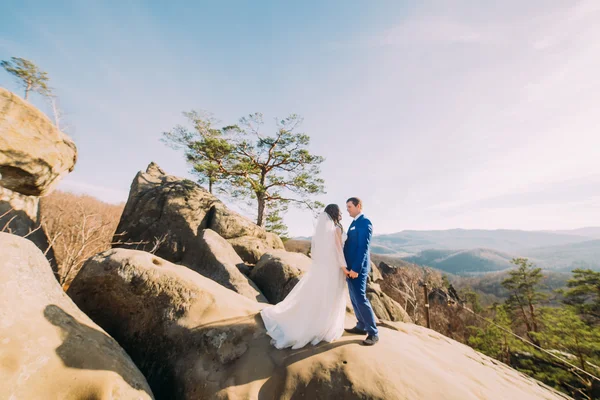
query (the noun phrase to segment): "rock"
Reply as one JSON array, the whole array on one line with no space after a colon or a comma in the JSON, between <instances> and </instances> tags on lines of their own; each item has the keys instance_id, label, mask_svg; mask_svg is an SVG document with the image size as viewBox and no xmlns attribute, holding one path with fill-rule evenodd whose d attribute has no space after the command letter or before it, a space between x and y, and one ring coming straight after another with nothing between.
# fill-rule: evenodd
<instances>
[{"instance_id":1,"label":"rock","mask_svg":"<svg viewBox=\"0 0 600 400\"><path fill-rule=\"evenodd\" d=\"M152 162L145 173L139 172L136 176L131 186L129 197L120 220L113 241L117 243L115 247L135 248L142 250L150 250L160 241L156 254L173 262L178 263L182 261L187 250L198 246L198 232L207 227L207 214L217 199L192 181L165 175L161 169Z\"/></svg>"},{"instance_id":2,"label":"rock","mask_svg":"<svg viewBox=\"0 0 600 400\"><path fill-rule=\"evenodd\" d=\"M284 244L282 240L278 235L271 232L267 232L266 235L266 243L269 248L276 250L284 250L285 248Z\"/></svg>"},{"instance_id":3,"label":"rock","mask_svg":"<svg viewBox=\"0 0 600 400\"><path fill-rule=\"evenodd\" d=\"M384 275L388 275L394 272L397 268L394 266L392 266L382 261L382 262L379 263L379 268L382 274Z\"/></svg>"},{"instance_id":4,"label":"rock","mask_svg":"<svg viewBox=\"0 0 600 400\"><path fill-rule=\"evenodd\" d=\"M0 232L0 334L0 397L7 399L40 399L45 398L68 399L110 399L114 398L129 399L152 399L152 394L146 380L123 349L102 329L76 307L63 291L54 277L42 252L29 241L14 235Z\"/></svg>"},{"instance_id":5,"label":"rock","mask_svg":"<svg viewBox=\"0 0 600 400\"><path fill-rule=\"evenodd\" d=\"M241 264L243 265L238 265L238 268L241 273L248 277L249 277L252 269L246 264ZM268 300L267 301L268 303Z\"/></svg>"},{"instance_id":6,"label":"rock","mask_svg":"<svg viewBox=\"0 0 600 400\"><path fill-rule=\"evenodd\" d=\"M166 175L158 165L151 163L145 173L138 173L131 186L130 194L115 235L115 247L132 248L146 250L156 247L155 254L170 261L184 265L247 297L261 301L266 301L254 284L238 270L243 262L228 243L211 230L207 230L216 213L215 208L225 207L214 196L193 182L188 180ZM228 214L230 222L234 220L233 214Z\"/></svg>"},{"instance_id":7,"label":"rock","mask_svg":"<svg viewBox=\"0 0 600 400\"><path fill-rule=\"evenodd\" d=\"M55 259L53 249L48 247L50 247L48 238L44 230L42 229L38 197L28 196L0 187L0 231L13 234L18 236L25 237L34 243L42 252L46 253L46 257L49 261L55 277L58 277L58 266Z\"/></svg>"},{"instance_id":8,"label":"rock","mask_svg":"<svg viewBox=\"0 0 600 400\"><path fill-rule=\"evenodd\" d=\"M376 282L383 279L382 273L381 272L377 266L371 261L370 264L371 270L370 268L369 278L372 282Z\"/></svg>"},{"instance_id":9,"label":"rock","mask_svg":"<svg viewBox=\"0 0 600 400\"><path fill-rule=\"evenodd\" d=\"M128 248L148 251L155 248L154 254L169 261L184 265L208 277L222 280L218 282L255 299L259 295L247 278L230 270L225 275L216 273L215 269L204 264L205 252L199 249L207 249L201 234L205 229L209 229L224 238L232 240L250 236L253 243L257 243L262 250L271 248L266 244L275 239L267 239L267 233L249 220L229 210L214 196L192 181L168 175L155 163L151 163L145 172L139 172L132 183L128 200L115 234L113 247ZM245 256L247 263L255 254L242 246L237 246L238 251ZM225 243L214 240L215 248L220 248L223 257L231 257L223 254ZM231 278L239 282L248 282L243 288L226 277L231 273ZM244 239L239 239L239 243L249 243ZM231 265L232 261L221 265ZM220 267L219 271L226 271Z\"/></svg>"},{"instance_id":10,"label":"rock","mask_svg":"<svg viewBox=\"0 0 600 400\"><path fill-rule=\"evenodd\" d=\"M28 196L41 196L49 193L63 176L73 170L77 157L76 146L70 138L58 130L45 114L26 101L5 89L0 88L0 186Z\"/></svg>"},{"instance_id":11,"label":"rock","mask_svg":"<svg viewBox=\"0 0 600 400\"><path fill-rule=\"evenodd\" d=\"M399 321L407 323L411 323L413 322L409 315L402 307L402 306L382 291L379 285L374 283L369 283L367 286L367 297L371 303L374 312L380 321Z\"/></svg>"},{"instance_id":12,"label":"rock","mask_svg":"<svg viewBox=\"0 0 600 400\"><path fill-rule=\"evenodd\" d=\"M298 282L303 274L308 271L312 263L311 259L300 253L293 253L282 250L276 250L263 255L255 267L251 271L250 277L261 290L265 296L272 304L276 304L284 299Z\"/></svg>"},{"instance_id":13,"label":"rock","mask_svg":"<svg viewBox=\"0 0 600 400\"><path fill-rule=\"evenodd\" d=\"M216 202L211 210L211 216L207 227L213 230L226 239L229 239L246 236L251 236L263 239L266 239L266 231L251 221L228 209L223 203Z\"/></svg>"},{"instance_id":14,"label":"rock","mask_svg":"<svg viewBox=\"0 0 600 400\"><path fill-rule=\"evenodd\" d=\"M230 239L227 240L233 247L238 255L247 263L255 265L265 253L274 250L279 250L284 249L282 241L277 235L267 232L265 239L251 236L246 236Z\"/></svg>"},{"instance_id":15,"label":"rock","mask_svg":"<svg viewBox=\"0 0 600 400\"><path fill-rule=\"evenodd\" d=\"M69 293L78 305L122 344L145 374L157 398L184 399L443 399L451 400L500 399L565 399L568 398L517 371L431 330L411 324L385 322L380 331L380 342L374 347L359 346L361 338L347 334L334 343L325 343L296 350L278 350L272 347L258 314L259 304L230 291L190 270L142 252L119 249L102 253L89 260L71 285Z\"/></svg>"},{"instance_id":16,"label":"rock","mask_svg":"<svg viewBox=\"0 0 600 400\"><path fill-rule=\"evenodd\" d=\"M252 281L241 272L247 268L232 246L228 242L213 231L209 229L204 229L200 235L200 246L197 251L191 251L187 253L186 258L189 256L190 260L184 259L183 264L189 265L196 271L230 289L244 296L261 302L268 303L268 301Z\"/></svg>"},{"instance_id":17,"label":"rock","mask_svg":"<svg viewBox=\"0 0 600 400\"><path fill-rule=\"evenodd\" d=\"M262 239L250 236L238 237L240 238L229 239L228 241L233 247L235 251L241 258L244 262L255 265L261 257L268 251L273 249L268 248L265 243L265 239Z\"/></svg>"},{"instance_id":18,"label":"rock","mask_svg":"<svg viewBox=\"0 0 600 400\"><path fill-rule=\"evenodd\" d=\"M256 314L262 307L259 303L240 295L185 267L174 264L145 252L122 249L112 249L93 257L87 261L68 289L69 296L90 316L97 321L125 347L146 377L157 398L170 399L185 399L214 398L216 385L230 385L232 375L228 365L246 352L251 341L246 335L256 329ZM248 372L255 368L247 365Z\"/></svg>"}]
</instances>

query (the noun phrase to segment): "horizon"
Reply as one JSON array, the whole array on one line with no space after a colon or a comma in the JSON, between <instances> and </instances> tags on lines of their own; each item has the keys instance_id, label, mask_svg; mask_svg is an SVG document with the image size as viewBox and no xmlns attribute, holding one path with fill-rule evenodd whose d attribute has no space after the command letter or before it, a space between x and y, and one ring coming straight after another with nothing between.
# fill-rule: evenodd
<instances>
[{"instance_id":1,"label":"horizon","mask_svg":"<svg viewBox=\"0 0 600 400\"><path fill-rule=\"evenodd\" d=\"M322 167L327 193L317 200L342 205L346 197L360 196L378 235L410 231L463 229L540 231L581 229L600 226L600 166L598 162L600 82L595 78L599 64L600 3L589 0L575 2L541 1L473 5L460 1L435 5L382 1L366 6L359 1L291 4L270 3L229 5L200 2L184 6L144 2L85 4L65 0L46 4L27 0L6 5L0 19L0 61L22 56L47 71L65 114L68 135L74 139L79 151L76 169L60 182L57 189L88 194L112 204L126 202L132 178L153 160L169 174L192 179L182 153L170 149L159 141L161 133L185 122L181 112L193 109L210 111L225 125L256 111L264 113L266 121L296 113L304 117L303 131L311 136L311 151L326 158ZM311 212L292 209L285 217L291 237L312 235ZM0 85L22 96L13 78L0 69ZM29 101L48 113L48 106L35 93ZM248 215L246 208L234 205L233 209Z\"/></svg>"},{"instance_id":2,"label":"horizon","mask_svg":"<svg viewBox=\"0 0 600 400\"><path fill-rule=\"evenodd\" d=\"M404 229L399 231L395 231L387 233L375 233L374 236L379 236L392 235L407 232L440 232L457 230L470 231L487 231L491 232L498 231L511 231L539 233L550 233L557 234L588 229L600 229L600 225L598 226L583 226L565 230L561 229L537 230L518 229L508 228L486 229L473 228L473 229L458 227L443 229ZM75 195L89 196L97 200L113 206L120 206L125 207L127 200L115 203L108 202L100 199L90 194L82 192L70 191L67 189L58 189L58 191ZM290 235L289 239L297 239L310 238L310 235ZM593 240L599 240L592 237L581 236L581 237Z\"/></svg>"}]
</instances>

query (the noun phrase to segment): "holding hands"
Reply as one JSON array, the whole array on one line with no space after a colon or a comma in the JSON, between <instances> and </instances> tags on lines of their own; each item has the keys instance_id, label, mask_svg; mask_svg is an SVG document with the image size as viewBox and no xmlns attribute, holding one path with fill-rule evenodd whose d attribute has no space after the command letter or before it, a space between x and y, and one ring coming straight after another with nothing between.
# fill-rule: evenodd
<instances>
[{"instance_id":1,"label":"holding hands","mask_svg":"<svg viewBox=\"0 0 600 400\"><path fill-rule=\"evenodd\" d=\"M342 266L342 269L346 277L349 278L353 279L357 277L358 277L358 273L354 271L346 269L346 267L344 266Z\"/></svg>"}]
</instances>

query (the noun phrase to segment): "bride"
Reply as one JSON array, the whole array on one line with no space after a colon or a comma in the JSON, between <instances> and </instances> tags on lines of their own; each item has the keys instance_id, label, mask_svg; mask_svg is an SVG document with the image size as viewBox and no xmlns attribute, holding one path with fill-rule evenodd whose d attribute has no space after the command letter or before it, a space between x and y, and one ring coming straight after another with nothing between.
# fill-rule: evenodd
<instances>
[{"instance_id":1,"label":"bride","mask_svg":"<svg viewBox=\"0 0 600 400\"><path fill-rule=\"evenodd\" d=\"M309 343L315 345L322 341L331 342L341 337L344 330L345 311L347 294L346 273L346 263L343 253L343 246L346 236L340 223L342 218L338 205L330 204L319 217L311 243L312 266L283 301L275 305L264 308L261 313L268 335L272 338L271 343L279 349L290 347L297 349Z\"/></svg>"}]
</instances>

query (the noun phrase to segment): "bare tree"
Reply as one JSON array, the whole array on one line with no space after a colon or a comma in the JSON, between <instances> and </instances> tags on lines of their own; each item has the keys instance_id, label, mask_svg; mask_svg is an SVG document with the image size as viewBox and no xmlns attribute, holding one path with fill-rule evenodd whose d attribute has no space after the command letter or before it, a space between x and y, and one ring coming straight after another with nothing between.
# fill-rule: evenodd
<instances>
[{"instance_id":1,"label":"bare tree","mask_svg":"<svg viewBox=\"0 0 600 400\"><path fill-rule=\"evenodd\" d=\"M85 261L92 256L111 247L112 238L122 212L123 205L116 206L104 203L89 196L82 196L61 192L55 192L50 195L42 198L40 204L41 210L42 224L55 255L58 266L58 281L66 289Z\"/></svg>"}]
</instances>

